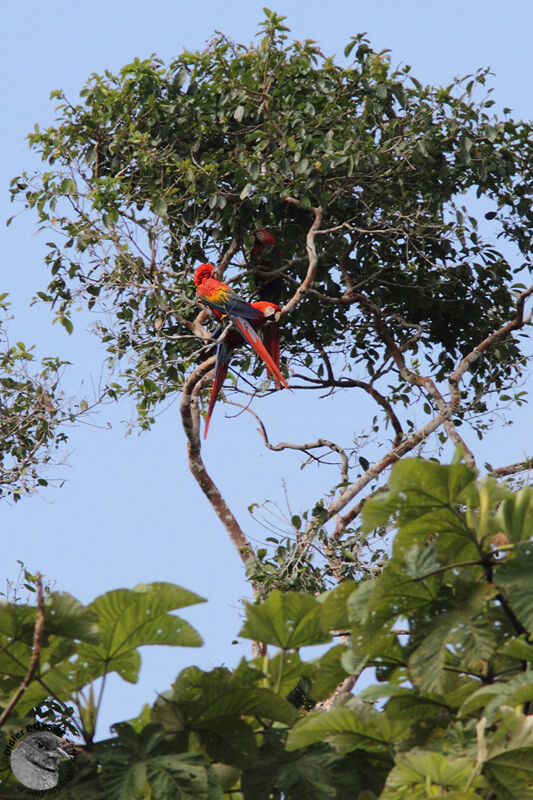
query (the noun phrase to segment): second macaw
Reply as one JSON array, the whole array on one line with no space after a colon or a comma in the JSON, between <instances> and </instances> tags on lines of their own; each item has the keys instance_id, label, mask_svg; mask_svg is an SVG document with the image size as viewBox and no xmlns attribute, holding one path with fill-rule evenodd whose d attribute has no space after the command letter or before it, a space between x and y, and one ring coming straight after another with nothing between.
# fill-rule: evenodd
<instances>
[{"instance_id":1,"label":"second macaw","mask_svg":"<svg viewBox=\"0 0 533 800\"><path fill-rule=\"evenodd\" d=\"M205 423L204 440L207 436L212 413L219 393L227 374L232 353L235 348L243 344L243 336L236 328L229 328L217 344L215 368L213 381ZM254 329L261 326L265 348L279 371L279 329L276 318L281 310L277 304L264 301L250 303L251 307L261 312L262 318L253 319L251 323ZM280 389L280 382L276 378L276 387Z\"/></svg>"},{"instance_id":2,"label":"second macaw","mask_svg":"<svg viewBox=\"0 0 533 800\"><path fill-rule=\"evenodd\" d=\"M281 272L282 266L282 254L277 246L274 236L266 230L260 229L253 232L254 239L250 262L254 268L254 280L259 292L260 299L268 302L279 303L283 284Z\"/></svg>"}]
</instances>

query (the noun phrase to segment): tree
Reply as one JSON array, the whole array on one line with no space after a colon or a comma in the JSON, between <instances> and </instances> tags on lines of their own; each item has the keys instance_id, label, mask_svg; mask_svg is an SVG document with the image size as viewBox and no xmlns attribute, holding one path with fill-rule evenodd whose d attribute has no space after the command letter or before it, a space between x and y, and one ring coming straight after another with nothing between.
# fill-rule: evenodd
<instances>
[{"instance_id":1,"label":"tree","mask_svg":"<svg viewBox=\"0 0 533 800\"><path fill-rule=\"evenodd\" d=\"M258 644L255 659L230 670L186 670L160 700L102 744L92 742L95 701L86 686L112 669L135 680L136 646L110 655L104 595L89 610L102 638L57 654L58 687L41 684L35 697L25 688L13 708L23 714L50 695L63 704L76 695L86 760L64 796L243 797L426 797L428 790L455 798L530 797L532 753L529 675L532 596L528 584L532 517L530 488L514 494L493 477L523 473L532 461L486 468L493 475L476 485L475 458L459 429L468 424L481 438L490 430L493 411L522 400L527 358L521 347L533 287L523 282L531 261L531 125L493 116L491 95L476 99L489 77L485 70L441 88L423 87L407 67L393 70L386 53L374 53L364 36L353 37L345 51L348 67L324 56L313 41L289 43L283 19L267 10L259 45L246 47L218 35L203 53L184 52L167 69L159 60L133 62L116 75L92 76L76 106L59 92L58 124L28 137L47 165L45 173L15 177L11 188L53 233L47 257L51 280L37 295L71 333L71 307L82 303L98 315L95 331L109 352L108 398L135 397L140 428L150 428L157 405L179 393L190 468L240 554L261 604L250 606L242 633ZM340 474L292 525L298 534L256 551L203 464L199 417L214 361L211 318L194 300L192 271L198 261L214 261L218 275L248 297L253 293L247 234L261 227L273 232L284 254L283 353L292 389L367 394L377 406L370 428L383 444L392 429L393 444L371 461L357 448L328 441L271 443L254 399L254 411L266 448L293 449L321 462L333 461ZM448 440L459 448L451 466L402 458L424 446L443 446ZM144 588L142 600L167 613L183 588ZM329 640L333 633L342 639L316 663L301 662L299 648ZM26 625L23 664L38 662L31 623L34 611L17 605ZM248 394L241 373L259 371L245 351L235 354L235 394ZM355 698L349 694L362 670L375 666L378 685ZM134 591L122 600L132 623L145 608ZM362 557L362 541L375 534L368 559ZM428 419L416 426L413 406ZM394 531L391 558L383 557ZM84 640L73 624L71 637Z\"/></svg>"},{"instance_id":2,"label":"tree","mask_svg":"<svg viewBox=\"0 0 533 800\"><path fill-rule=\"evenodd\" d=\"M201 601L197 595L167 583L108 592L86 607L62 592L43 592L40 576L24 575L37 589L37 608L16 602L0 606L0 662L5 676L1 689L3 735L2 749L9 757L19 733L47 721L60 736L67 724L80 732L84 745L70 745L76 763L67 762L60 778L61 798L234 798L246 800L348 798L395 800L441 796L463 800L530 797L533 789L533 680L531 676L533 621L533 488L524 486L517 494L489 477L477 483L475 471L459 461L447 466L406 458L393 468L388 490L369 500L362 511L365 533L394 519L397 532L389 561L379 576L347 581L321 595L273 590L262 604L249 604L240 636L269 645L270 653L240 663L235 670L220 667L206 673L194 666L182 671L170 689L133 719L114 726L115 735L104 741L92 740L105 684L96 695L92 682L114 671L130 683L136 681L140 660L137 648L144 644L199 645L199 634L170 611ZM307 646L330 642L334 635L344 639L313 661L302 660L299 652ZM372 667L377 682L355 696L349 693L354 679ZM20 787L10 781L5 757L3 798L19 796Z\"/></svg>"},{"instance_id":3,"label":"tree","mask_svg":"<svg viewBox=\"0 0 533 800\"><path fill-rule=\"evenodd\" d=\"M54 482L58 479L53 473L61 461L64 446L68 440L67 430L69 425L88 415L104 398L95 398L90 407L86 400L78 403L67 397L61 387L61 376L68 363L57 358L43 357L38 372L34 367L34 347L28 347L22 342L11 344L8 337L8 302L4 293L0 298L0 310L4 315L0 322L0 337L2 344L0 361L0 499L16 501L48 485L51 475Z\"/></svg>"}]
</instances>

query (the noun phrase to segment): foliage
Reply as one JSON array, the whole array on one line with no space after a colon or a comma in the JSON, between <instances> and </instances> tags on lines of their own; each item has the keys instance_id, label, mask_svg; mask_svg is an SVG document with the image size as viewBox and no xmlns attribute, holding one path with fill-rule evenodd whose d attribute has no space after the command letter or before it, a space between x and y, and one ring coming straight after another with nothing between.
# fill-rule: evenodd
<instances>
[{"instance_id":1,"label":"foliage","mask_svg":"<svg viewBox=\"0 0 533 800\"><path fill-rule=\"evenodd\" d=\"M265 654L231 669L219 667L207 672L193 666L181 671L173 685L135 719L115 725L112 739L93 741L96 706L80 701L94 696L88 686L97 677L115 669L125 680L137 680L140 644L198 645L200 636L168 611L200 601L196 595L165 583L106 593L85 608L67 594L51 592L46 599L46 631L38 673L17 706L4 737L25 724L32 705L43 699L76 706L75 724L83 739L59 797L88 800L98 797L164 800L168 798L242 798L246 800L353 798L396 800L442 796L457 800L527 798L533 796L533 645L533 594L529 561L533 558L533 488L515 492L489 478L476 483L475 471L458 462L445 466L410 458L394 467L388 492L368 501L363 517L366 530L392 517L397 530L389 563L379 576L346 582L320 596L274 590L264 602L248 605L240 636L264 642ZM3 703L24 673L30 654L35 608L10 602L0 609L2 671L12 676L2 687ZM368 671L374 681L354 694L340 692L332 706L328 699L341 680ZM330 641L332 631L352 634L311 661L299 658L301 649ZM18 794L6 768L3 789L6 800ZM306 684L311 704L303 704L295 688Z\"/></svg>"},{"instance_id":2,"label":"foliage","mask_svg":"<svg viewBox=\"0 0 533 800\"><path fill-rule=\"evenodd\" d=\"M28 141L44 162L44 171L18 176L11 183L12 199L22 200L50 235L46 259L51 279L37 294L68 332L73 331L72 308L85 305L95 316L94 331L107 348L110 373L105 392L107 399L127 394L136 401L140 428L149 428L159 405L181 393L182 423L188 439L190 469L231 537L256 588L321 591L340 580L378 571L383 556L374 549L363 558L357 524L362 494L382 488L391 464L432 438L434 447L450 440L463 446L470 464L475 460L459 430L468 423L481 438L493 423L492 411L524 402L523 380L526 360L520 341L529 318L524 305L533 291L521 282L531 262L531 181L525 180L531 161L531 125L493 114L485 70L438 88L421 85L407 65L394 70L386 52L375 53L364 36L352 36L342 65L323 55L314 41L290 42L283 18L266 9L258 44L244 46L218 34L202 52L185 51L166 68L157 58L130 63L117 74L92 75L75 104L57 90L58 122L44 131L37 126ZM378 405L371 421L356 419L361 429L340 444L319 437L316 442L271 444L265 427L260 428L266 446L274 451L294 449L315 463L333 464L341 472L333 484L291 520L287 536L256 552L204 468L199 433L199 412L211 365L213 326L194 298L193 270L199 261L215 261L218 273L248 298L255 292L249 258L249 233L258 227L272 231L283 254L282 349L292 388L365 393ZM245 348L232 359L236 371L259 372ZM233 391L250 394L250 383L231 378ZM389 451L379 457L379 446L391 429L394 433Z\"/></svg>"},{"instance_id":3,"label":"foliage","mask_svg":"<svg viewBox=\"0 0 533 800\"><path fill-rule=\"evenodd\" d=\"M245 564L256 594L240 632L260 654L233 669L189 667L138 717L115 724L111 739L95 741L96 724L110 671L133 684L139 677L141 645L198 646L200 635L172 612L202 599L181 587L159 583L108 592L86 607L64 592L42 591L40 577L24 574L29 586L37 584L37 607L9 598L0 607L0 704L4 709L3 750L20 726L46 721L80 736L58 795L71 800L193 798L258 800L449 798L453 800L533 799L533 643L533 489L497 484L494 474L517 474L532 462L499 468L478 482L474 457L458 431L466 421L483 437L488 409L523 400L517 389L527 363L520 342L533 289L520 282L531 263L531 125L492 116L490 95L477 99L489 76L485 70L440 88L422 86L407 67L392 69L387 53L374 53L364 36L351 37L343 66L324 56L313 41L289 43L283 19L266 9L259 44L245 47L218 35L203 52L185 52L166 68L159 60L134 61L115 75L92 76L75 106L60 91L57 124L29 136L46 165L44 172L14 178L11 195L36 211L41 228L52 231L46 259L51 279L37 295L71 334L73 305L85 304L96 315L95 332L107 348L111 374L105 396L135 398L141 428L150 428L157 405L179 393L191 471L215 509ZM209 260L246 297L254 295L246 235L257 227L273 231L284 256L283 354L293 387L366 392L379 407L367 430L343 447L324 438L304 444L270 442L265 427L259 428L268 449L300 451L317 463L334 463L341 473L335 485L299 514L289 514L289 536L270 537L271 550L253 548L202 463L198 417L212 352L212 327L193 299L192 272L196 262ZM16 483L31 491L46 453L62 436L49 387L58 362L46 362L39 379L19 380L20 366L32 358L20 343L3 357L5 403L20 426L0 437ZM434 435L460 445L451 466L404 457ZM373 436L382 443L388 425L395 432L391 447L371 463L361 449ZM6 800L19 794L5 761L2 791ZM235 354L236 370L256 371L248 353ZM304 660L300 651L316 644L324 648L317 658ZM413 407L428 419L418 424Z\"/></svg>"},{"instance_id":4,"label":"foliage","mask_svg":"<svg viewBox=\"0 0 533 800\"><path fill-rule=\"evenodd\" d=\"M66 363L57 358L43 358L38 371L34 367L35 358L32 347L27 347L22 341L12 345L8 340L6 319L8 306L5 293L0 298L0 310L5 316L0 321L0 338L2 342L0 359L0 498L16 501L48 485L48 478L51 466L57 464L57 455L67 440L66 426L89 410L86 402L84 408L73 408L60 389L59 384L60 375Z\"/></svg>"},{"instance_id":5,"label":"foliage","mask_svg":"<svg viewBox=\"0 0 533 800\"><path fill-rule=\"evenodd\" d=\"M325 221L318 246L320 266L305 302L292 309L284 334L284 353L307 385L332 385L327 363L333 364L336 386L342 374L362 372L388 380L390 403L409 406L409 387L403 379L393 385L383 361L387 347L369 319L369 302L381 310L398 345L418 360L427 359L438 381L447 376L455 361L510 318L520 289L514 277L530 264L531 187L522 177L532 157L529 126L492 117L490 93L480 102L473 95L486 84L486 70L439 89L420 85L408 67L392 70L387 53L374 53L363 36L353 36L344 54L353 60L346 67L333 62L311 41L288 43L283 19L267 11L259 45L247 48L218 35L203 52L185 52L165 68L158 59L130 63L117 74L93 75L81 93L81 104L73 104L58 91L58 123L43 132L37 127L28 140L48 166L46 172L14 178L11 193L36 210L41 226L54 232L46 260L52 276L48 287L37 296L53 305L60 321L71 331L71 306L80 302L101 313L95 329L115 363L126 363L111 392L129 391L137 397L141 424L149 425L151 408L179 389L200 345L191 324L195 314L191 269L195 262L226 257L241 270L235 281L246 294L251 287L245 249L250 231L263 226L275 232L287 262L285 294L291 295L307 271L306 242L313 207L322 207ZM486 393L514 382L522 364L518 342L510 338L475 364L464 398L464 414L486 410ZM462 208L464 194L487 198L492 228L486 235L477 223L476 207ZM496 235L518 246L515 263L493 246Z\"/></svg>"}]
</instances>

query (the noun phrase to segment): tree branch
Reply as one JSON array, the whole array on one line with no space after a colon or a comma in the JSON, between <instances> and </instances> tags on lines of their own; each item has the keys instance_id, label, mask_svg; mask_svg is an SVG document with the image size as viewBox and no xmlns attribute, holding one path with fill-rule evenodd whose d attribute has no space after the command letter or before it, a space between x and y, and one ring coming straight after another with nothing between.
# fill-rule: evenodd
<instances>
[{"instance_id":1,"label":"tree branch","mask_svg":"<svg viewBox=\"0 0 533 800\"><path fill-rule=\"evenodd\" d=\"M34 628L31 660L28 670L21 684L5 708L0 716L0 728L2 726L15 706L29 686L33 678L38 665L42 642L42 638L45 622L42 580L40 573L36 573L37 597L36 618Z\"/></svg>"},{"instance_id":2,"label":"tree branch","mask_svg":"<svg viewBox=\"0 0 533 800\"><path fill-rule=\"evenodd\" d=\"M282 309L280 316L281 317L291 312L305 295L315 277L318 264L318 258L315 245L315 237L322 221L323 211L321 207L312 208L314 215L314 220L307 234L306 241L306 246L309 264L306 276L299 286L292 297ZM288 197L284 197L285 201L294 204L299 205L298 201L294 198Z\"/></svg>"},{"instance_id":3,"label":"tree branch","mask_svg":"<svg viewBox=\"0 0 533 800\"><path fill-rule=\"evenodd\" d=\"M189 469L227 532L239 555L244 565L248 568L250 560L255 560L255 555L251 545L217 487L207 472L201 454L201 446L199 433L200 421L198 396L201 389L203 380L214 364L214 356L198 366L189 377L184 386L180 408L183 428L187 438L187 445Z\"/></svg>"},{"instance_id":4,"label":"tree branch","mask_svg":"<svg viewBox=\"0 0 533 800\"><path fill-rule=\"evenodd\" d=\"M520 462L490 470L491 474L501 477L518 474L520 472L533 469L533 456Z\"/></svg>"}]
</instances>

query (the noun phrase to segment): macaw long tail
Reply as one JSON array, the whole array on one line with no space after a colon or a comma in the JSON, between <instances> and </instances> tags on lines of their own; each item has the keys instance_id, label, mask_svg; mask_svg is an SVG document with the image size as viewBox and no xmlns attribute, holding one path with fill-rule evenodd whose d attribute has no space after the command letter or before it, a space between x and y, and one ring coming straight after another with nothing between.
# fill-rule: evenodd
<instances>
[{"instance_id":1,"label":"macaw long tail","mask_svg":"<svg viewBox=\"0 0 533 800\"><path fill-rule=\"evenodd\" d=\"M288 389L288 384L266 349L257 333L246 319L234 317L233 321L243 336L253 348L265 364L267 369L273 377L276 383L276 387L280 388L282 383Z\"/></svg>"},{"instance_id":2,"label":"macaw long tail","mask_svg":"<svg viewBox=\"0 0 533 800\"><path fill-rule=\"evenodd\" d=\"M220 341L217 346L216 358L213 382L205 422L204 439L207 438L211 417L219 393L227 374L229 366L232 348L228 347L225 341Z\"/></svg>"},{"instance_id":3,"label":"macaw long tail","mask_svg":"<svg viewBox=\"0 0 533 800\"><path fill-rule=\"evenodd\" d=\"M267 351L271 357L278 370L280 365L280 347L279 326L277 322L273 321L267 323L262 329L263 342Z\"/></svg>"}]
</instances>

